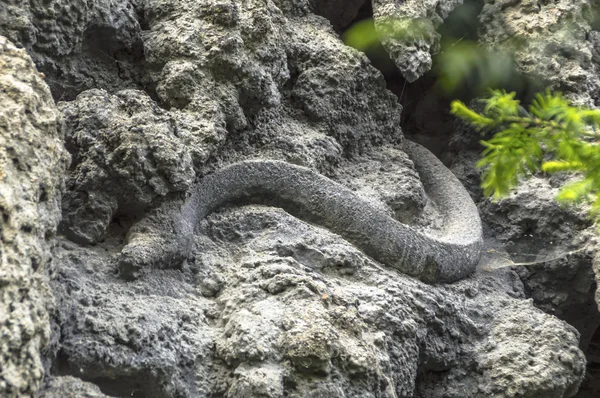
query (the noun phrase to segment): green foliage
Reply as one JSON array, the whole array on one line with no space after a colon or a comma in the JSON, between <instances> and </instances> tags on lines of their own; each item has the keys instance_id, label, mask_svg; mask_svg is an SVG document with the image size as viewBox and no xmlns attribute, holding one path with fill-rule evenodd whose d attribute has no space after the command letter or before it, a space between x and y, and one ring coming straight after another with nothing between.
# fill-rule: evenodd
<instances>
[{"instance_id":1,"label":"green foliage","mask_svg":"<svg viewBox=\"0 0 600 398\"><path fill-rule=\"evenodd\" d=\"M372 19L366 19L356 23L344 33L343 38L345 44L361 51L366 51L380 44L380 37L376 30Z\"/></svg>"},{"instance_id":2,"label":"green foliage","mask_svg":"<svg viewBox=\"0 0 600 398\"><path fill-rule=\"evenodd\" d=\"M357 22L344 33L343 39L346 44L361 51L366 51L383 43L389 40L410 41L424 36L433 35L434 29L429 20L421 18L388 18L376 22L372 19L367 19Z\"/></svg>"},{"instance_id":3,"label":"green foliage","mask_svg":"<svg viewBox=\"0 0 600 398\"><path fill-rule=\"evenodd\" d=\"M482 187L485 195L500 198L507 195L523 178L527 178L537 172L555 173L559 172L576 173L579 178L575 181L567 184L558 193L557 200L564 203L591 202L591 212L596 221L600 221L600 145L596 131L600 124L600 110L572 106L560 93L545 92L537 94L532 104L526 110L515 97L515 93L508 93L502 90L491 90L489 97L483 99L483 109L480 114L459 101L452 101L451 112L458 117L470 123L482 132L495 132L491 139L480 142L485 148L477 167L483 170L482 179Z\"/></svg>"},{"instance_id":4,"label":"green foliage","mask_svg":"<svg viewBox=\"0 0 600 398\"><path fill-rule=\"evenodd\" d=\"M597 141L596 130L600 123L600 111L573 106L559 93L538 93L531 105L525 109L516 98L516 93L502 90L490 90L490 95L484 99L481 113L471 109L457 99L450 104L452 113L485 133L494 132L492 138L480 142L485 148L477 165L482 171L482 186L484 193L497 199L506 195L523 179L539 172L550 173L575 173L578 178L561 189L556 199L564 203L589 202L594 219L600 222L600 145ZM464 29L478 12L476 7L465 11L465 15L459 15L453 26L446 26L446 37L450 40L443 40L433 62L437 81L436 87L455 98L463 94L478 96L491 88L500 87L510 87L520 91L534 89L535 85L517 73L513 54L547 46L543 36L536 38L538 45L518 37L505 41L494 49L488 48L475 41L476 35L469 39L469 31ZM437 32L428 19L410 18L398 19L390 18L386 20L363 20L348 29L344 35L346 44L362 51L372 50L391 41L402 41L409 46L424 40L435 44ZM574 25L567 20L557 27L565 37L579 34ZM587 17L591 21L598 21L597 9ZM453 31L466 33L454 36Z\"/></svg>"},{"instance_id":5,"label":"green foliage","mask_svg":"<svg viewBox=\"0 0 600 398\"><path fill-rule=\"evenodd\" d=\"M453 93L466 82L477 81L477 86L473 89L482 93L489 87L504 87L509 80L514 77L514 61L508 52L496 51L491 51L473 41L461 41L454 43L443 43L442 50L437 56L436 60L438 80L438 86L447 93Z\"/></svg>"},{"instance_id":6,"label":"green foliage","mask_svg":"<svg viewBox=\"0 0 600 398\"><path fill-rule=\"evenodd\" d=\"M435 67L437 78L437 86L446 93L453 93L466 84L474 85L471 89L482 95L488 87L506 87L510 82L515 80L515 64L511 54L515 51L490 50L472 40L453 39L442 41L441 50L436 55ZM367 53L390 41L403 42L407 44L420 40L435 41L432 37L436 36L435 29L430 20L423 18L389 18L376 21L369 19L362 20L354 24L344 33L343 38L346 45Z\"/></svg>"}]
</instances>

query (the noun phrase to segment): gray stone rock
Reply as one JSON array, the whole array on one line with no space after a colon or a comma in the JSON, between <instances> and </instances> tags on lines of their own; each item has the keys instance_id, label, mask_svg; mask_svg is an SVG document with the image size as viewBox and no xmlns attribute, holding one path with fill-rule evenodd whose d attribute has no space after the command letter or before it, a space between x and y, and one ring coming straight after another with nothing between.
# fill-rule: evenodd
<instances>
[{"instance_id":1,"label":"gray stone rock","mask_svg":"<svg viewBox=\"0 0 600 398\"><path fill-rule=\"evenodd\" d=\"M255 123L281 113L303 124L307 121L311 124L302 128L324 133L338 140L346 153L353 153L382 142L383 137L400 137L398 106L395 97L385 90L385 83L378 71L370 67L365 56L345 46L337 39L328 21L307 13L308 2L287 2L279 8L276 3L249 2L224 4L207 2L198 7L194 1L174 8L159 1L148 1L145 6L149 27L144 44L149 77L156 86L159 98L168 106L183 108L212 98L223 106L229 132L248 128L248 117ZM273 138L251 137L256 140L270 142ZM365 118L357 116L365 112L371 116ZM254 133L251 125L245 135ZM222 20L224 14L229 16L226 21ZM335 81L335 89L330 89Z\"/></svg>"},{"instance_id":2,"label":"gray stone rock","mask_svg":"<svg viewBox=\"0 0 600 398\"><path fill-rule=\"evenodd\" d=\"M300 397L396 397L400 396L455 397L573 397L583 377L585 364L576 329L540 310L525 298L526 288L512 269L481 266L474 275L451 285L426 285L378 263L337 234L291 216L279 207L231 205L198 220L190 251L176 270L166 266L150 267L135 280L125 283L118 273L118 260L129 224L112 223L116 216L144 219L128 233L155 245L139 253L140 259L158 249L171 254L169 216L195 181L229 164L255 159L283 160L339 180L380 211L440 233L439 210L425 197L418 177L401 149L400 106L366 56L343 45L328 21L312 14L309 0L279 1L191 1L137 0L133 3L104 1L88 3L9 4L10 17L1 16L0 31L12 32L40 63L64 78L53 88L58 99L62 83L75 85L60 105L66 124L66 144L73 157L63 206L65 234L54 251L51 286L58 300L46 360L51 361L45 394L59 394L70 386L90 395L177 397L233 396ZM424 71L437 39L434 31L418 41L401 65L416 76ZM433 29L458 2L407 2L409 17L425 18ZM48 175L60 180L62 173L45 161ZM41 364L32 385L31 396L41 380ZM128 62L99 61L107 51L115 59ZM47 37L55 44L44 46L40 38ZM33 39L28 32L41 32Z\"/></svg>"},{"instance_id":3,"label":"gray stone rock","mask_svg":"<svg viewBox=\"0 0 600 398\"><path fill-rule=\"evenodd\" d=\"M206 3L198 8L199 18L193 14L194 6L183 6L183 13L160 2L148 1L144 6L149 31L144 42L149 74L161 103L171 110L162 109L140 90L125 90L112 95L102 90L90 90L79 95L75 101L59 103L67 124L67 145L74 159L67 185L68 189L63 205L65 234L81 243L94 243L103 238L114 215L154 205L164 196L186 190L209 158L224 144L228 146L217 157L225 159L238 156L278 158L328 171L345 155L360 153L386 140L400 141L399 107L378 72L369 66L364 56L346 47L335 38L327 22L317 17L295 22L272 4L263 12L250 5ZM335 90L329 90L331 80L339 82ZM185 37L199 37L200 41L181 40ZM264 26L255 21L265 19ZM248 118L252 120L252 129L248 125Z\"/></svg>"},{"instance_id":4,"label":"gray stone rock","mask_svg":"<svg viewBox=\"0 0 600 398\"><path fill-rule=\"evenodd\" d=\"M142 29L138 20L138 10L134 9L133 2L117 0L106 0L90 2L85 0L14 1L10 0L0 8L0 34L6 36L20 46L27 49L40 71L44 73L55 100L71 100L82 91L92 88L102 88L112 91L125 88L141 88L145 85L142 81L142 71L144 67L144 50L141 37Z\"/></svg>"},{"instance_id":5,"label":"gray stone rock","mask_svg":"<svg viewBox=\"0 0 600 398\"><path fill-rule=\"evenodd\" d=\"M103 390L118 384L127 392L143 379L156 396L198 396L217 395L236 396L299 397L331 395L348 397L403 396L503 397L526 396L572 397L584 373L585 359L577 347L579 334L571 326L536 309L530 301L524 301L523 285L511 270L479 271L475 276L452 285L429 286L382 267L336 235L296 219L280 209L254 205L216 212L201 223L193 255L181 272L159 269L125 285L115 275L112 251L98 248L95 252L66 242L56 251L61 267L55 282L60 297L59 314L63 323L60 354L64 368L84 379L94 379Z\"/></svg>"},{"instance_id":6,"label":"gray stone rock","mask_svg":"<svg viewBox=\"0 0 600 398\"><path fill-rule=\"evenodd\" d=\"M111 398L107 395L103 394L95 384L86 382L71 376L58 376L56 377L49 377L44 380L44 384L40 392L40 398L54 398L58 397L65 398Z\"/></svg>"},{"instance_id":7,"label":"gray stone rock","mask_svg":"<svg viewBox=\"0 0 600 398\"><path fill-rule=\"evenodd\" d=\"M69 156L63 146L60 114L54 104L48 87L25 50L18 49L4 37L0 36L0 271L0 396L5 397L34 397L44 375L40 351L47 344L50 332L48 312L53 309L53 298L48 288L45 271L52 259L50 251L60 216L61 191L64 187L63 178Z\"/></svg>"},{"instance_id":8,"label":"gray stone rock","mask_svg":"<svg viewBox=\"0 0 600 398\"><path fill-rule=\"evenodd\" d=\"M64 215L63 226L69 238L85 243L94 243L103 238L114 215L127 209L142 210L154 201L171 193L185 191L190 187L196 172L225 140L226 133L224 117L217 104L208 102L194 112L162 109L142 91L127 90L111 95L101 90L90 90L79 95L75 101L59 103L66 125L66 145L73 157L63 203Z\"/></svg>"},{"instance_id":9,"label":"gray stone rock","mask_svg":"<svg viewBox=\"0 0 600 398\"><path fill-rule=\"evenodd\" d=\"M546 86L563 92L579 105L594 106L600 94L599 63L593 59L597 51L598 36L591 24L598 14L592 7L595 2L591 0L585 0L574 2L568 0L552 1L518 0L509 0L501 1L487 0L479 17L481 30L480 35L480 42L488 46L507 49L510 54L514 54L520 71L544 82Z\"/></svg>"},{"instance_id":10,"label":"gray stone rock","mask_svg":"<svg viewBox=\"0 0 600 398\"><path fill-rule=\"evenodd\" d=\"M480 208L483 218L488 224L494 236L502 242L505 250L513 262L523 264L514 268L525 284L527 294L539 308L564 320L577 327L581 335L581 347L586 350L594 333L600 325L600 315L594 302L595 281L592 269L592 260L597 250L597 240L594 227L582 209L560 206L554 199L558 191L560 181L555 178L548 180L540 178L534 178L520 185L508 198L498 202L482 201Z\"/></svg>"},{"instance_id":11,"label":"gray stone rock","mask_svg":"<svg viewBox=\"0 0 600 398\"><path fill-rule=\"evenodd\" d=\"M382 36L382 45L408 82L412 82L416 80L432 68L432 56L440 50L440 34L435 31L452 10L463 3L463 0L411 0L399 2L395 0L372 0L375 28Z\"/></svg>"},{"instance_id":12,"label":"gray stone rock","mask_svg":"<svg viewBox=\"0 0 600 398\"><path fill-rule=\"evenodd\" d=\"M555 199L560 187L567 181L564 175L543 176L538 175L528 181L524 181L507 197L497 202L484 198L480 186L480 171L475 168L482 149L477 142L481 135L460 121L450 141L450 147L456 155L450 159L452 170L463 183L477 203L488 235L498 240L489 248L496 252L495 259L497 266L510 267L515 263L514 269L524 283L527 296L533 299L536 306L546 312L566 321L577 328L581 335L580 346L586 352L594 334L600 325L600 316L594 295L596 284L593 263L598 251L596 227L592 226L585 208L559 205ZM477 106L477 101L472 101L470 106ZM581 87L585 96L585 87Z\"/></svg>"}]
</instances>

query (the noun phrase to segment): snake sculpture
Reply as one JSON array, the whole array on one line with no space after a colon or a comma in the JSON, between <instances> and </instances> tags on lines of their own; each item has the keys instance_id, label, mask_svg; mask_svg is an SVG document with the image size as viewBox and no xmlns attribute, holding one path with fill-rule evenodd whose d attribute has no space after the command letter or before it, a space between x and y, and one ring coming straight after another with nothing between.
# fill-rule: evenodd
<instances>
[{"instance_id":1,"label":"snake sculpture","mask_svg":"<svg viewBox=\"0 0 600 398\"><path fill-rule=\"evenodd\" d=\"M356 195L353 191L310 169L277 160L252 160L231 164L203 178L195 187L182 206L169 215L173 231L172 237L165 238L165 233L158 231L148 234L148 228L137 230L143 233L130 233L119 260L121 273L126 277L134 275L143 267L150 265L163 266L183 261L191 251L195 227L206 216L225 204L247 198L277 199L277 204L300 218L326 227L354 244L366 254L383 264L428 283L450 283L461 279L473 272L480 258L482 243L482 228L477 208L461 183L431 152L417 144L405 140L404 149L413 162L428 195L443 218L443 227L436 235L426 234L398 221L385 212ZM152 236L162 238L153 241Z\"/></svg>"}]
</instances>

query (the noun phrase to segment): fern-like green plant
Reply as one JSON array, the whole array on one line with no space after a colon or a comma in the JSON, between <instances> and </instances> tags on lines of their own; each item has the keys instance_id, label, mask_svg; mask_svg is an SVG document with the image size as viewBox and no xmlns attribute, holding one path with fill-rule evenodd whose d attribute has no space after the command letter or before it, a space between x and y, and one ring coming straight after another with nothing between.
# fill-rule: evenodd
<instances>
[{"instance_id":1,"label":"fern-like green plant","mask_svg":"<svg viewBox=\"0 0 600 398\"><path fill-rule=\"evenodd\" d=\"M563 203L587 202L591 204L591 214L596 222L600 221L600 136L596 132L600 124L600 110L573 106L561 93L552 93L548 90L537 94L531 105L526 110L515 97L515 93L508 93L503 90L491 90L489 97L483 99L483 111L477 112L458 100L452 102L451 111L454 115L468 122L482 132L494 132L492 138L480 142L485 148L477 167L482 170L481 184L484 194L496 199L506 196L521 180L541 171L549 173L562 172L577 173L578 179L565 185L558 193L557 200Z\"/></svg>"}]
</instances>

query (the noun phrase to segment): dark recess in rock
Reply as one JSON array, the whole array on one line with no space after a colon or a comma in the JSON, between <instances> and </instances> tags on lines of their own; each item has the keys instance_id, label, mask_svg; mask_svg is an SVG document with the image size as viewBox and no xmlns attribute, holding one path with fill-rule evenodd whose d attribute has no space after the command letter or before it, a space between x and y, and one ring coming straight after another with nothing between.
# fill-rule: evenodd
<instances>
[{"instance_id":1,"label":"dark recess in rock","mask_svg":"<svg viewBox=\"0 0 600 398\"><path fill-rule=\"evenodd\" d=\"M84 373L82 376L80 370L72 368L69 364L67 359L63 353L59 352L52 366L52 374L55 376L79 376L81 380L94 384L105 394L111 397L152 398L168 398L172 395L165 394L162 387L157 381L156 375L152 375L150 369L146 373L142 372L127 374L119 374L112 377L86 377Z\"/></svg>"},{"instance_id":2,"label":"dark recess in rock","mask_svg":"<svg viewBox=\"0 0 600 398\"><path fill-rule=\"evenodd\" d=\"M311 7L314 13L324 17L330 21L336 31L342 31L357 20L358 16L363 10L365 4L372 2L369 0L310 0Z\"/></svg>"}]
</instances>

